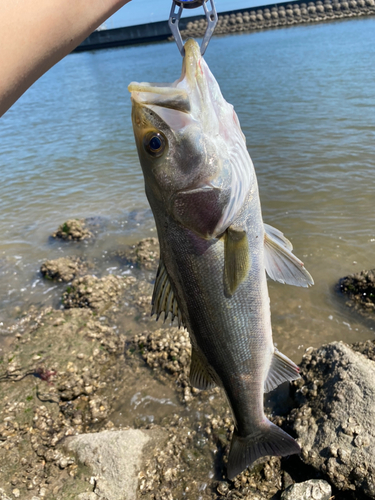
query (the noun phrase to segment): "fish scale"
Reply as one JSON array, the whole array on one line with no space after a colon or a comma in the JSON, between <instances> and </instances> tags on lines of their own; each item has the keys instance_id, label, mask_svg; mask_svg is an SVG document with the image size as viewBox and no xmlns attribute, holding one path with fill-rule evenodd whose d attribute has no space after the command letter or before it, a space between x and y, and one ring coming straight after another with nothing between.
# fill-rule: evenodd
<instances>
[{"instance_id":1,"label":"fish scale","mask_svg":"<svg viewBox=\"0 0 375 500\"><path fill-rule=\"evenodd\" d=\"M231 479L259 458L268 455L284 456L301 452L298 443L264 416L263 395L283 382L299 378L298 367L275 348L273 344L266 274L279 282L306 287L314 283L300 260L292 252L292 245L279 230L263 223L255 172L238 119L231 105L226 102L195 41L190 40L185 43L185 54L181 78L169 86L143 83L130 85L133 105L132 117L135 138L145 181L146 193L155 218L160 246L160 264L153 297L153 313L176 316L188 330L192 341L191 383L201 389L208 389L217 384L223 388L233 413L235 427L228 460L227 475Z\"/></svg>"}]
</instances>

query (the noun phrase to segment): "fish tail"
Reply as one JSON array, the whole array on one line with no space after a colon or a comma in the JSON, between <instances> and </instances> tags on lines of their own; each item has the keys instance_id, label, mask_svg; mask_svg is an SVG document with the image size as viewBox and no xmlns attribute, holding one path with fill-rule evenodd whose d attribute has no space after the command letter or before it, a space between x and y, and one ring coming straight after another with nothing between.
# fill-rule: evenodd
<instances>
[{"instance_id":1,"label":"fish tail","mask_svg":"<svg viewBox=\"0 0 375 500\"><path fill-rule=\"evenodd\" d=\"M265 456L287 456L293 454L297 454L301 452L300 446L294 439L281 429L266 419L265 423L254 434L244 437L239 436L235 431L232 439L228 462L227 471L228 479L232 480L240 473L255 462L259 458Z\"/></svg>"}]
</instances>

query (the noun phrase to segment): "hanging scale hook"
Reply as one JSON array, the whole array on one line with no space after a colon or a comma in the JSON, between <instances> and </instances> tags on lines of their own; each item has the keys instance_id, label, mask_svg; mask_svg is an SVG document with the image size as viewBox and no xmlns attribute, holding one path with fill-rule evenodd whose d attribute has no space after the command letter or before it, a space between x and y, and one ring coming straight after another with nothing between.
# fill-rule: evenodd
<instances>
[{"instance_id":1,"label":"hanging scale hook","mask_svg":"<svg viewBox=\"0 0 375 500\"><path fill-rule=\"evenodd\" d=\"M182 56L184 57L185 53L184 45L179 28L179 22L184 8L191 9L203 6L208 24L201 47L201 53L203 57L215 29L218 21L218 17L214 2L214 0L173 0L172 7L169 19L169 25L178 47ZM210 11L206 4L210 3Z\"/></svg>"}]
</instances>

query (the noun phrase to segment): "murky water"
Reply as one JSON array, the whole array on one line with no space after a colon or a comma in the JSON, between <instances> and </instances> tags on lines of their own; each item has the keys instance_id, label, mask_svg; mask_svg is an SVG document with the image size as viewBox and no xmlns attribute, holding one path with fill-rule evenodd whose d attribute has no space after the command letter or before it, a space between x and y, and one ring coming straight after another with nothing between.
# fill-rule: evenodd
<instances>
[{"instance_id":1,"label":"murky water","mask_svg":"<svg viewBox=\"0 0 375 500\"><path fill-rule=\"evenodd\" d=\"M213 38L206 57L226 97L237 110L257 172L265 221L283 231L293 243L295 250L315 279L316 285L308 290L269 282L275 342L280 349L298 361L305 347L335 340L355 341L374 337L371 325L352 314L335 294L334 287L339 278L357 270L374 267L375 237L374 211L375 199L375 89L374 72L375 50L375 18L367 18L273 30L249 34ZM162 43L70 55L36 83L0 121L0 235L0 322L6 323L28 304L58 303L62 287L43 282L38 273L42 261L67 254L83 254L96 261L102 272L130 272L115 265L108 256L111 251L146 236L155 235L153 221L143 190L143 180L134 143L130 117L130 102L127 86L130 81L174 81L180 74L181 59L174 44ZM51 244L48 238L60 223L72 217L98 217L102 228L95 244L86 246ZM141 394L134 404L147 405L146 396Z\"/></svg>"}]
</instances>

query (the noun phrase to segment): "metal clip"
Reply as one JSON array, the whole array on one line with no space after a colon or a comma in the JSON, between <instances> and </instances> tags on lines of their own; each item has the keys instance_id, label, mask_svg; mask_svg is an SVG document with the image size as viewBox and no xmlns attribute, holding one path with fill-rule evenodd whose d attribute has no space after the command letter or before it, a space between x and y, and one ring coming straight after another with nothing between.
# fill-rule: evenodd
<instances>
[{"instance_id":1,"label":"metal clip","mask_svg":"<svg viewBox=\"0 0 375 500\"><path fill-rule=\"evenodd\" d=\"M185 52L184 45L179 28L179 23L184 8L195 8L201 6L203 6L208 24L201 47L201 53L203 57L215 29L218 22L218 17L214 2L214 0L173 0L169 21L170 28L180 52L183 57L185 56ZM207 3L210 3L211 9L207 8Z\"/></svg>"}]
</instances>

